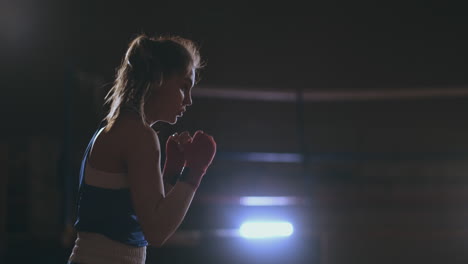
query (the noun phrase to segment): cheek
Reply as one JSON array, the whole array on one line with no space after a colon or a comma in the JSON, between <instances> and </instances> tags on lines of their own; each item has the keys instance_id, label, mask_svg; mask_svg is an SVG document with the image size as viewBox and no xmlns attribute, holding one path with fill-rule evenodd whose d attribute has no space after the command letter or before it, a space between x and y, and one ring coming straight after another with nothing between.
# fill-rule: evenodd
<instances>
[{"instance_id":1,"label":"cheek","mask_svg":"<svg viewBox=\"0 0 468 264\"><path fill-rule=\"evenodd\" d=\"M153 106L158 103L158 96L154 95L156 94L151 94L145 101L145 105Z\"/></svg>"}]
</instances>

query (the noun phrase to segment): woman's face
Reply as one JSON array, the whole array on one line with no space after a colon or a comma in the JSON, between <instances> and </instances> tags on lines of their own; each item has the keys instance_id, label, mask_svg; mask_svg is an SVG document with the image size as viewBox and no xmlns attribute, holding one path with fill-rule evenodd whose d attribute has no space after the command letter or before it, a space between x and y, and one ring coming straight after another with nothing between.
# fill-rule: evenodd
<instances>
[{"instance_id":1,"label":"woman's face","mask_svg":"<svg viewBox=\"0 0 468 264\"><path fill-rule=\"evenodd\" d=\"M173 124L177 122L177 118L182 116L186 109L186 107L192 105L191 91L195 82L195 71L193 68L187 75L175 74L164 80L163 84L161 86L155 85L145 104L145 114L151 125L159 121L161 121Z\"/></svg>"}]
</instances>

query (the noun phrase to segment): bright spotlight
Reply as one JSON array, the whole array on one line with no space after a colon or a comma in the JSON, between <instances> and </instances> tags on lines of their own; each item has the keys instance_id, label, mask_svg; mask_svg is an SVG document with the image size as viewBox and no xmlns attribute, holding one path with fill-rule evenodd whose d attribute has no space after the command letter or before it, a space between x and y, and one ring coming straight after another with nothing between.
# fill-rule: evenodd
<instances>
[{"instance_id":1,"label":"bright spotlight","mask_svg":"<svg viewBox=\"0 0 468 264\"><path fill-rule=\"evenodd\" d=\"M287 237L292 235L293 231L293 227L291 223L287 222L246 222L241 225L240 230L240 235L245 238L266 238L283 237Z\"/></svg>"},{"instance_id":2,"label":"bright spotlight","mask_svg":"<svg viewBox=\"0 0 468 264\"><path fill-rule=\"evenodd\" d=\"M240 197L240 204L246 206L282 206L293 205L297 203L297 199L294 197L286 197L282 196L278 197L268 196L248 196L244 197Z\"/></svg>"}]
</instances>

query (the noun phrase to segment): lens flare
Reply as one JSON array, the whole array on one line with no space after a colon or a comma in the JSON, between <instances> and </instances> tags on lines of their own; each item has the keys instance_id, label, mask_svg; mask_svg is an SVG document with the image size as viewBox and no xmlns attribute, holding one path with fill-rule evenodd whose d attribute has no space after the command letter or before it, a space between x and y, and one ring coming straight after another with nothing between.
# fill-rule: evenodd
<instances>
[{"instance_id":1,"label":"lens flare","mask_svg":"<svg viewBox=\"0 0 468 264\"><path fill-rule=\"evenodd\" d=\"M240 235L245 238L267 238L284 237L288 237L292 235L294 230L292 224L288 222L262 222L246 222L241 225L240 230Z\"/></svg>"}]
</instances>

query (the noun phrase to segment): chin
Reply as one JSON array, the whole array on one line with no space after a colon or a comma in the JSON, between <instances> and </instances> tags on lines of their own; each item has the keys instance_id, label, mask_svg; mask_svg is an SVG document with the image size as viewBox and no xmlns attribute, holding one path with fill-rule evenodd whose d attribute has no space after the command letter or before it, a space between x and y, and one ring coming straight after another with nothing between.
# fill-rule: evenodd
<instances>
[{"instance_id":1,"label":"chin","mask_svg":"<svg viewBox=\"0 0 468 264\"><path fill-rule=\"evenodd\" d=\"M178 119L176 116L174 119L170 120L168 119L166 122L169 124L173 125L177 123Z\"/></svg>"},{"instance_id":2,"label":"chin","mask_svg":"<svg viewBox=\"0 0 468 264\"><path fill-rule=\"evenodd\" d=\"M177 123L177 121L183 116L176 114L172 115L167 115L165 119L164 117L164 122L165 122L172 125Z\"/></svg>"}]
</instances>

